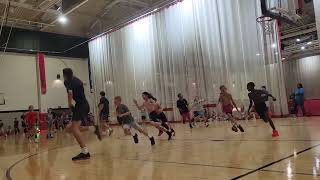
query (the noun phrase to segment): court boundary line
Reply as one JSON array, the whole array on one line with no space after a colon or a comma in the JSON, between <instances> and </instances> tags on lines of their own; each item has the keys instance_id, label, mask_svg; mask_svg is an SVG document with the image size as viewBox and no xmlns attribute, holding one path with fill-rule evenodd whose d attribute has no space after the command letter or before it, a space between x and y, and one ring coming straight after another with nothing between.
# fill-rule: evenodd
<instances>
[{"instance_id":1,"label":"court boundary line","mask_svg":"<svg viewBox=\"0 0 320 180\"><path fill-rule=\"evenodd\" d=\"M292 154L287 156L280 159L267 164L255 169L243 174L233 178L230 180L236 180L244 177L254 173L258 171L262 170L268 167L273 165L290 158L296 156L294 155L298 156L300 154L315 148L320 146L320 144L316 144L318 145L315 145L300 151L295 154Z\"/></svg>"}]
</instances>

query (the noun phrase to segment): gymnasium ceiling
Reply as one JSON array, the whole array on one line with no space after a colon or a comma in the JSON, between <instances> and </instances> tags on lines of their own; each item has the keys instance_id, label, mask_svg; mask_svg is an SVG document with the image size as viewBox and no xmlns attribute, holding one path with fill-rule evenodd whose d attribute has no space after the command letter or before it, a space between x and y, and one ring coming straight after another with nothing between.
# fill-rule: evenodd
<instances>
[{"instance_id":1,"label":"gymnasium ceiling","mask_svg":"<svg viewBox=\"0 0 320 180\"><path fill-rule=\"evenodd\" d=\"M69 11L63 13L68 13L68 23L64 25L56 22L61 12L61 8L62 0L10 0L10 6L7 17L7 27L12 25L19 28L37 30L62 34L86 37L90 37L104 30L135 17L144 12L153 10L152 9L175 0L77 0L79 4ZM0 0L0 12L5 12L5 8L8 0ZM1 18L4 13L0 13Z\"/></svg>"},{"instance_id":2,"label":"gymnasium ceiling","mask_svg":"<svg viewBox=\"0 0 320 180\"><path fill-rule=\"evenodd\" d=\"M286 59L293 59L298 58L315 55L320 53L319 40L318 40L315 16L313 0L307 0L303 7L303 12L299 21L295 25L291 24L281 23L282 45L283 49L282 53L282 57Z\"/></svg>"},{"instance_id":3,"label":"gymnasium ceiling","mask_svg":"<svg viewBox=\"0 0 320 180\"><path fill-rule=\"evenodd\" d=\"M6 5L9 5L6 25L25 29L38 30L48 32L85 37L91 37L119 24L123 23L140 15L168 3L175 1L176 0L73 0L74 1L78 1L78 5L63 14L67 13L68 23L64 25L56 22L61 12L62 0L0 0L0 12L5 12ZM315 23L314 9L312 0L305 0L305 2L310 2L304 5L302 17L296 25L281 23L282 43L283 50L282 54L284 58L298 57L315 54L320 52ZM301 48L303 45L307 48L302 51ZM305 44L311 41L312 45L307 45ZM4 16L4 13L0 13L0 17ZM297 43L296 39L301 39L301 41ZM72 1L70 0L63 0L66 1Z\"/></svg>"}]
</instances>

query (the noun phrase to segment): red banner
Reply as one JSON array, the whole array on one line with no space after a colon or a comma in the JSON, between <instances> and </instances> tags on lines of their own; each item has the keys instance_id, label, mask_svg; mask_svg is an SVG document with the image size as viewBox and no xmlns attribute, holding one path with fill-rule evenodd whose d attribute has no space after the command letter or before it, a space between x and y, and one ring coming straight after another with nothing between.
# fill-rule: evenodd
<instances>
[{"instance_id":1,"label":"red banner","mask_svg":"<svg viewBox=\"0 0 320 180\"><path fill-rule=\"evenodd\" d=\"M46 94L47 89L46 82L45 64L45 58L43 53L38 53L37 55L37 59L39 67L39 75L41 88L41 92L42 94Z\"/></svg>"}]
</instances>

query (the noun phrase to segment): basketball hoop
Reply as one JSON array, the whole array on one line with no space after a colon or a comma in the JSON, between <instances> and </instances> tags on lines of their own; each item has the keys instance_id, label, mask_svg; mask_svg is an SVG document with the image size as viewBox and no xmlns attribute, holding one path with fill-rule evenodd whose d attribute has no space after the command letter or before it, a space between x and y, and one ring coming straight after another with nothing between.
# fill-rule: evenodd
<instances>
[{"instance_id":1,"label":"basketball hoop","mask_svg":"<svg viewBox=\"0 0 320 180\"><path fill-rule=\"evenodd\" d=\"M261 26L266 34L269 35L273 33L274 33L274 27L273 18L272 18L268 16L261 16L256 19L256 20Z\"/></svg>"}]
</instances>

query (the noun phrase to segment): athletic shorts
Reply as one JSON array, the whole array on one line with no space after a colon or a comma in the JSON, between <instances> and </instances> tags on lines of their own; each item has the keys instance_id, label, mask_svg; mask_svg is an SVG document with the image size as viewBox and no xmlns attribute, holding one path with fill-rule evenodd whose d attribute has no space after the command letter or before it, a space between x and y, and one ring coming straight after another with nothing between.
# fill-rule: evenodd
<instances>
[{"instance_id":1,"label":"athletic shorts","mask_svg":"<svg viewBox=\"0 0 320 180\"><path fill-rule=\"evenodd\" d=\"M187 119L191 119L190 112L183 112L181 113L180 113L183 119L186 120Z\"/></svg>"},{"instance_id":2,"label":"athletic shorts","mask_svg":"<svg viewBox=\"0 0 320 180\"><path fill-rule=\"evenodd\" d=\"M100 121L104 121L109 122L109 114L104 113L100 113L99 118L100 116Z\"/></svg>"},{"instance_id":3,"label":"athletic shorts","mask_svg":"<svg viewBox=\"0 0 320 180\"><path fill-rule=\"evenodd\" d=\"M255 109L258 114L260 117L264 117L268 111L267 105L264 103L258 103L260 104L255 104Z\"/></svg>"},{"instance_id":4,"label":"athletic shorts","mask_svg":"<svg viewBox=\"0 0 320 180\"><path fill-rule=\"evenodd\" d=\"M226 105L222 107L223 112L226 114L231 114L232 116L233 111L232 113L233 109L233 107L230 103L229 105Z\"/></svg>"},{"instance_id":5,"label":"athletic shorts","mask_svg":"<svg viewBox=\"0 0 320 180\"><path fill-rule=\"evenodd\" d=\"M77 103L73 109L72 110L73 115L72 116L72 121L83 121L87 119L88 117L89 111L90 113L90 108L88 103L86 102L82 103Z\"/></svg>"},{"instance_id":6,"label":"athletic shorts","mask_svg":"<svg viewBox=\"0 0 320 180\"><path fill-rule=\"evenodd\" d=\"M162 112L158 114L156 111L152 111L154 112L149 113L149 117L151 121L156 122L167 122L167 120L166 115Z\"/></svg>"},{"instance_id":7,"label":"athletic shorts","mask_svg":"<svg viewBox=\"0 0 320 180\"><path fill-rule=\"evenodd\" d=\"M140 129L140 126L138 125L139 124L134 121L133 121L130 123L124 124L122 125L123 129L131 129L132 128L138 130L136 129Z\"/></svg>"},{"instance_id":8,"label":"athletic shorts","mask_svg":"<svg viewBox=\"0 0 320 180\"><path fill-rule=\"evenodd\" d=\"M203 116L204 116L204 111L195 111L193 112L194 116L194 117Z\"/></svg>"}]
</instances>

